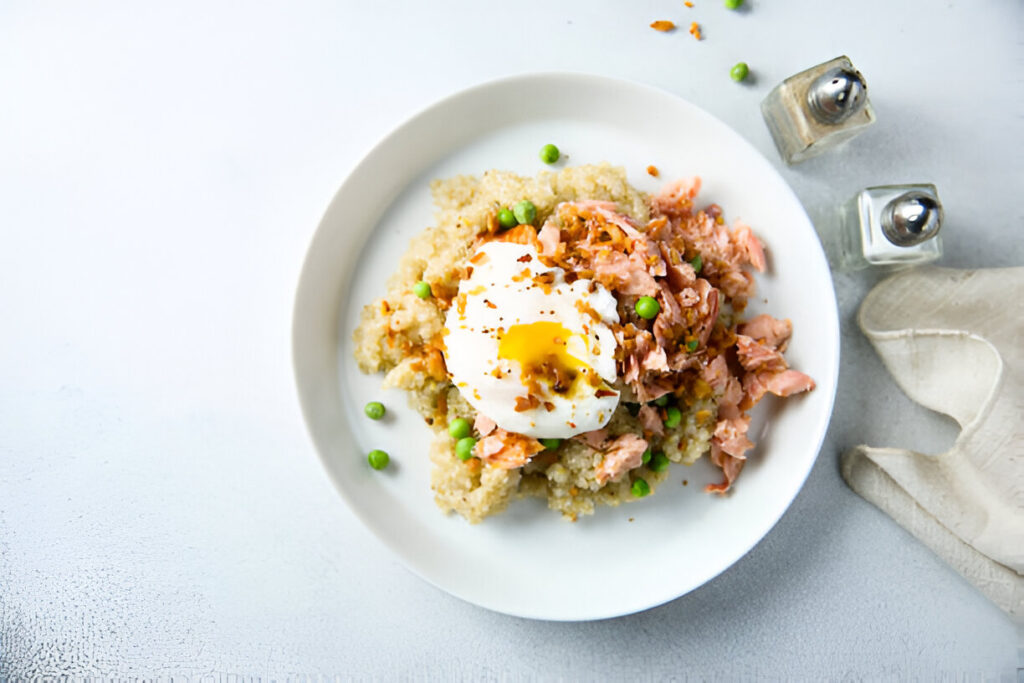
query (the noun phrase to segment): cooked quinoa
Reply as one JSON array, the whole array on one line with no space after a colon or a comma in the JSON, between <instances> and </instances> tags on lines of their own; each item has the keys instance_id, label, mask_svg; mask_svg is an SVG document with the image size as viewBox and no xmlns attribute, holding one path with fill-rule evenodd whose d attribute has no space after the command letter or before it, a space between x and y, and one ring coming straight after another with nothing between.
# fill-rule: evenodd
<instances>
[{"instance_id":1,"label":"cooked quinoa","mask_svg":"<svg viewBox=\"0 0 1024 683\"><path fill-rule=\"evenodd\" d=\"M431 485L439 508L456 512L474 524L504 509L514 499L527 496L545 497L549 506L570 520L593 513L597 504L613 505L638 500L631 492L633 481L642 477L653 491L668 475L643 465L601 485L595 475L603 454L576 438L563 440L557 449L540 452L522 468L504 469L475 458L462 462L455 454L455 442L446 427L457 416L474 422L477 414L448 379L441 350L446 304L457 290L477 235L487 231L498 210L527 198L537 207L537 225L541 225L561 201L602 200L614 202L620 211L642 225L650 219L649 198L629 185L624 170L604 164L566 168L558 172L543 172L532 178L492 169L481 176L460 176L431 184L437 211L434 225L415 235L389 282L385 297L364 307L360 323L354 333L356 361L365 373L384 372L384 386L406 389L411 406L419 412L435 434L429 451L432 464ZM717 411L715 395L705 392L678 402L683 418L679 425L650 440L651 450L664 452L671 462L690 464L709 451ZM622 399L606 427L609 436L643 433L628 387L615 387L623 390ZM422 280L430 283L434 296L424 300L413 293L413 286Z\"/></svg>"}]
</instances>

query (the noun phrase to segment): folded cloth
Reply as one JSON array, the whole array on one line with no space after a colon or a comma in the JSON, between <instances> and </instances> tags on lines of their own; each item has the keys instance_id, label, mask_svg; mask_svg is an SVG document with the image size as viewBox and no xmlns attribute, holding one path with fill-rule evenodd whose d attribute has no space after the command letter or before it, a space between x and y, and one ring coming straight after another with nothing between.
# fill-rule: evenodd
<instances>
[{"instance_id":1,"label":"folded cloth","mask_svg":"<svg viewBox=\"0 0 1024 683\"><path fill-rule=\"evenodd\" d=\"M962 430L956 442L947 453L928 455L908 450L857 446L842 457L842 475L853 490L883 510L955 568L1015 620L1024 623L1024 269L1020 268L973 270L922 268L901 272L878 284L866 297L859 311L859 324L899 386L914 401L956 419Z\"/></svg>"}]
</instances>

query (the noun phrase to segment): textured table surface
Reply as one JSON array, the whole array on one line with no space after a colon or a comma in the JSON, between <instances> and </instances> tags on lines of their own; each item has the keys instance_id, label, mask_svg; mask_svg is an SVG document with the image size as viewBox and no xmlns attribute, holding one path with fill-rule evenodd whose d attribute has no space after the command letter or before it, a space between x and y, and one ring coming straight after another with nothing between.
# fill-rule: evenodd
<instances>
[{"instance_id":1,"label":"textured table surface","mask_svg":"<svg viewBox=\"0 0 1024 683\"><path fill-rule=\"evenodd\" d=\"M757 104L773 85L796 71L846 52L867 76L879 122L844 150L783 171L815 222L826 227L836 204L865 185L929 180L938 186L947 211L944 266L977 267L1023 264L1024 8L1019 2L747 2L747 12L729 13L718 0L618 2L533 0L500 4L435 0L430 2L90 3L0 3L0 667L0 677L65 674L131 677L249 676L264 679L325 675L431 678L758 678L829 677L1016 678L1021 637L1006 617L912 537L845 487L837 467L839 452L857 442L942 451L956 438L953 423L914 405L895 388L852 318L875 275L836 277L843 332L841 383L829 436L806 486L778 525L748 556L706 586L667 605L633 616L593 623L543 623L497 615L450 598L409 573L363 529L332 488L305 434L293 387L289 355L290 307L306 244L336 187L371 144L427 103L468 85L510 74L544 70L582 71L639 80L677 93L717 115L777 162ZM728 79L729 66L742 59L750 63L755 82L740 87ZM654 19L674 19L684 29L664 36L646 27ZM684 28L696 20L705 38L697 43Z\"/></svg>"}]
</instances>

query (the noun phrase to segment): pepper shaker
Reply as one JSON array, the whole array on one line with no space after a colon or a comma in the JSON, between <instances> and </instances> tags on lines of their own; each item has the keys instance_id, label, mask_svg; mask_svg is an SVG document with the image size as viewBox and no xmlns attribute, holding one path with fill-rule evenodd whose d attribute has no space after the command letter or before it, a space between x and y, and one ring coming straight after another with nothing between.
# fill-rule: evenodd
<instances>
[{"instance_id":1,"label":"pepper shaker","mask_svg":"<svg viewBox=\"0 0 1024 683\"><path fill-rule=\"evenodd\" d=\"M841 270L857 270L872 266L906 266L926 263L938 259L942 253L942 244L939 234L944 214L935 186L930 184L909 184L872 187L864 189L841 207L837 244L833 254L834 265Z\"/></svg>"},{"instance_id":2,"label":"pepper shaker","mask_svg":"<svg viewBox=\"0 0 1024 683\"><path fill-rule=\"evenodd\" d=\"M779 153L788 164L800 162L835 146L851 138L875 121L875 115L867 95L867 87L863 77L853 66L848 57L841 56L787 78L770 93L761 104L762 113Z\"/></svg>"}]
</instances>

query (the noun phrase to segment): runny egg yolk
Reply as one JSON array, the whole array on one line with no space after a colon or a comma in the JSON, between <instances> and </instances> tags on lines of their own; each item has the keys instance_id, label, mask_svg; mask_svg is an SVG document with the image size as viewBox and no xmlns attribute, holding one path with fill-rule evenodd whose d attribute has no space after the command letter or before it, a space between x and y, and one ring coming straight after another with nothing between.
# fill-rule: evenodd
<instances>
[{"instance_id":1,"label":"runny egg yolk","mask_svg":"<svg viewBox=\"0 0 1024 683\"><path fill-rule=\"evenodd\" d=\"M568 347L574 334L560 323L552 321L540 321L532 323L511 325L501 336L498 346L498 358L519 362L524 377L539 374L546 377L554 390L561 393L571 390L577 378L591 370L589 366L569 352Z\"/></svg>"}]
</instances>

